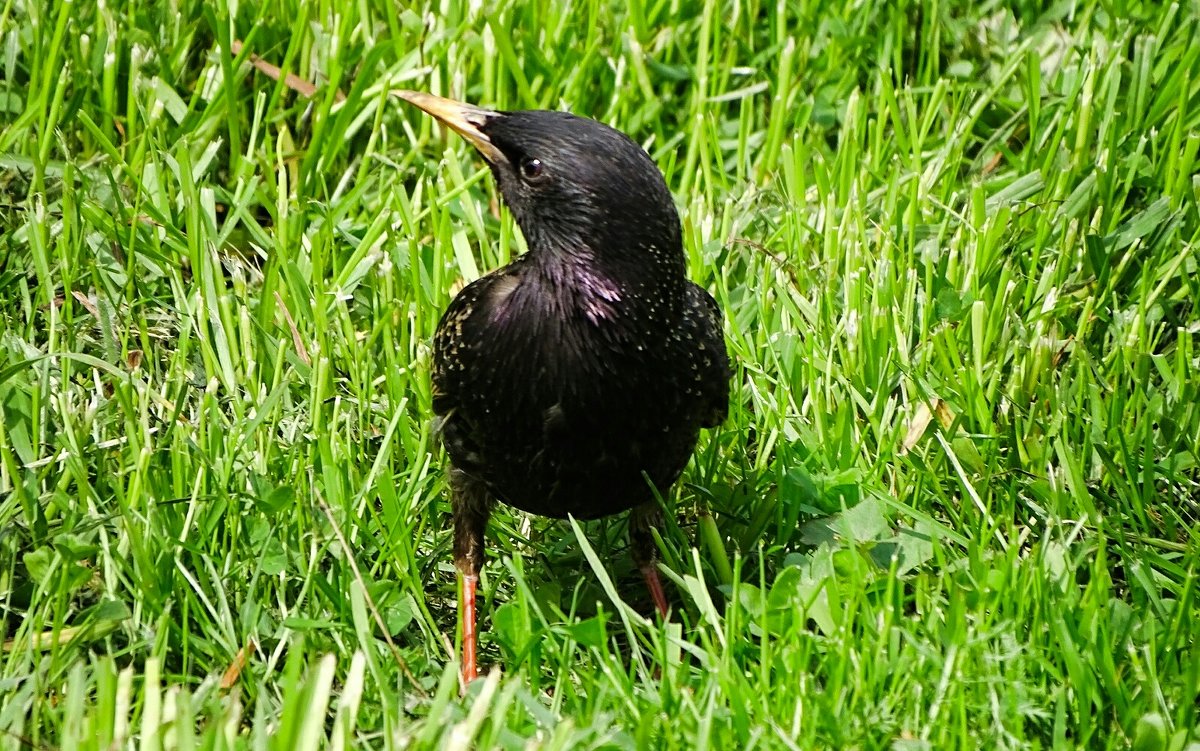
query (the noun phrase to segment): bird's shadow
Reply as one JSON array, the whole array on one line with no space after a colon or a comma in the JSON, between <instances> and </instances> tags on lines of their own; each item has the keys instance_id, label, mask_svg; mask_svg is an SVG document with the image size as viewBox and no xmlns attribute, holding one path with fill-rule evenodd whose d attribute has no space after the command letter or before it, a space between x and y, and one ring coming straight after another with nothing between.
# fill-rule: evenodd
<instances>
[{"instance_id":1,"label":"bird's shadow","mask_svg":"<svg viewBox=\"0 0 1200 751\"><path fill-rule=\"evenodd\" d=\"M529 517L525 520L514 515L512 529L505 523L488 541L489 548L502 557L522 558L523 573L530 588L547 593L559 592L558 602L551 602L564 617L587 618L595 616L602 609L611 612L608 597L577 541L568 521ZM628 534L628 514L580 523L585 534L613 580L622 600L640 614L652 619L655 610L653 600L630 554ZM512 582L500 580L493 585L498 590L512 586ZM680 532L680 544L688 544ZM492 574L501 573L493 567Z\"/></svg>"}]
</instances>

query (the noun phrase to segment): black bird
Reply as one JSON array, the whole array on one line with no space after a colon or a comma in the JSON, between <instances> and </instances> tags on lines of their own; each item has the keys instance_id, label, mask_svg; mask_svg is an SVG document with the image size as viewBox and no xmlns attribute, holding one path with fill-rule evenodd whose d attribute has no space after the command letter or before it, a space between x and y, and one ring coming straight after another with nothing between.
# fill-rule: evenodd
<instances>
[{"instance_id":1,"label":"black bird","mask_svg":"<svg viewBox=\"0 0 1200 751\"><path fill-rule=\"evenodd\" d=\"M719 308L711 295L687 279L680 222L665 180L645 151L623 133L590 119L553 111L493 111L419 92L397 93L463 136L486 160L526 240L530 252L466 286L450 303L435 333L432 370L433 406L449 458L455 564L463 580L462 621L463 682L476 678L475 591L484 556L484 530L494 500L546 517L590 519L631 509L631 550L661 615L668 614L650 529L661 521L654 490L665 494L687 465L702 427L715 427L726 418L730 372Z\"/></svg>"}]
</instances>

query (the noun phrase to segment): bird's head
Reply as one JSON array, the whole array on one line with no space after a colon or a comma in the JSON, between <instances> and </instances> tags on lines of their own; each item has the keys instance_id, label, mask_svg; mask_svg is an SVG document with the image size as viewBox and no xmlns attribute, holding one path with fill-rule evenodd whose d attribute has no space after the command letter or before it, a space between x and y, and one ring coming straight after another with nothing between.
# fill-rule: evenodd
<instances>
[{"instance_id":1,"label":"bird's head","mask_svg":"<svg viewBox=\"0 0 1200 751\"><path fill-rule=\"evenodd\" d=\"M464 137L489 163L503 198L515 216L532 251L553 254L584 254L601 265L631 265L683 276L683 262L679 218L663 176L645 151L625 134L594 120L554 111L500 111L485 109L420 92L402 91L397 95L428 113Z\"/></svg>"}]
</instances>

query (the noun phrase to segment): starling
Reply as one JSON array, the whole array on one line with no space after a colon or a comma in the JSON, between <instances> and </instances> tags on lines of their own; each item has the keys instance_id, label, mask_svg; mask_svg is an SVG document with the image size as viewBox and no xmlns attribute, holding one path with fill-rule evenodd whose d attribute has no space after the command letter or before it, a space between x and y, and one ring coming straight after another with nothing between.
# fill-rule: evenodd
<instances>
[{"instance_id":1,"label":"starling","mask_svg":"<svg viewBox=\"0 0 1200 751\"><path fill-rule=\"evenodd\" d=\"M654 493L665 493L679 477L694 450L700 428L716 427L727 415L730 371L718 306L709 293L687 279L679 218L663 177L647 153L625 134L590 119L553 111L493 111L419 92L397 93L463 136L485 159L526 240L528 252L467 286L449 303L434 338L432 373L433 405L448 456L456 567L462 579L462 676L464 683L476 678L475 592L484 556L484 530L494 501L545 517L591 519L630 510L631 551L661 615L667 615L667 602L656 568L657 552L649 530L662 521Z\"/></svg>"}]
</instances>

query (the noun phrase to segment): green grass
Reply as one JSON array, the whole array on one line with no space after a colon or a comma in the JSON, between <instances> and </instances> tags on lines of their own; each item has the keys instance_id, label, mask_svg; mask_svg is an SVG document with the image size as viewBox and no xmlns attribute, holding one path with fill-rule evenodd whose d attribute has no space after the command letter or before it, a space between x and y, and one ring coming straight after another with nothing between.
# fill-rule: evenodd
<instances>
[{"instance_id":1,"label":"green grass","mask_svg":"<svg viewBox=\"0 0 1200 751\"><path fill-rule=\"evenodd\" d=\"M1200 5L1143 2L642 2L395 3L391 2L0 2L0 749L350 748L1085 748L1195 749L1200 742L1200 562L1200 212ZM669 625L644 619L649 600L626 554L623 519L571 526L500 510L491 525L482 607L484 664L501 668L458 696L454 596L442 457L430 425L429 342L440 312L461 283L524 249L479 159L387 90L416 87L496 107L570 108L631 132L661 165L681 207L691 274L721 302L737 367L729 423L705 437L679 488L662 546L675 613ZM249 65L249 52L319 86L306 98Z\"/></svg>"}]
</instances>

